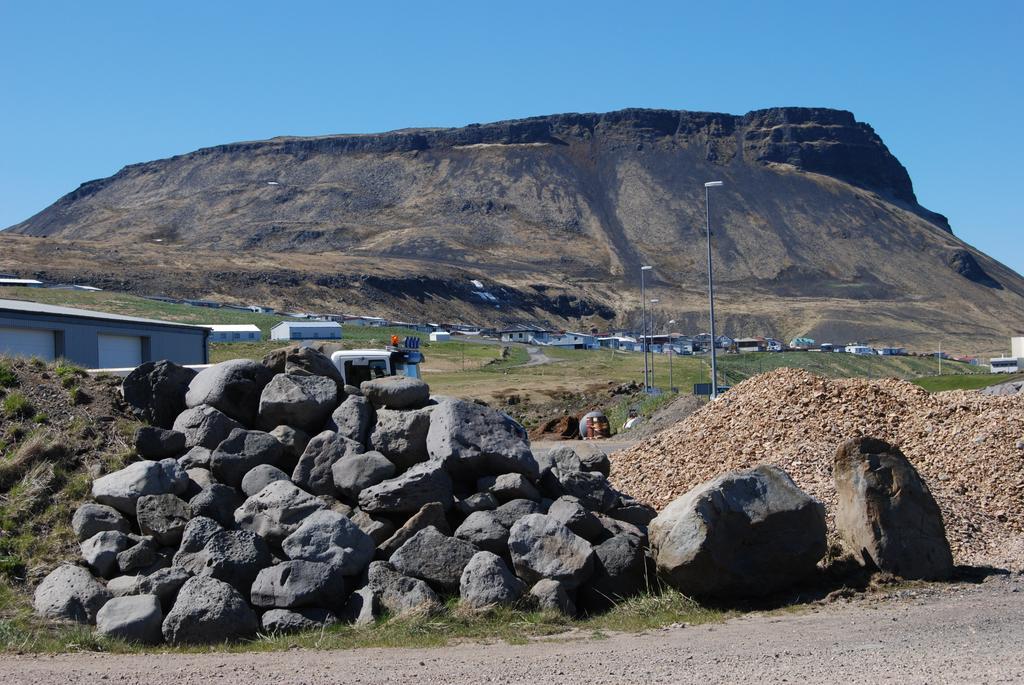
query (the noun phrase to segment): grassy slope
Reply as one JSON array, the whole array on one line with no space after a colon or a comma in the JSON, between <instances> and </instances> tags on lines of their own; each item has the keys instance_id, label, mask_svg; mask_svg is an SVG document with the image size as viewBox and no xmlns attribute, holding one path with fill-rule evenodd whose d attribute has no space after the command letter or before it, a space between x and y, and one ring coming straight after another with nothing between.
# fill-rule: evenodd
<instances>
[{"instance_id":1,"label":"grassy slope","mask_svg":"<svg viewBox=\"0 0 1024 685\"><path fill-rule=\"evenodd\" d=\"M912 382L931 392L938 392L950 390L971 390L983 388L991 385L1024 379L1024 374L1018 375L979 373L980 374L966 376L948 375L927 377L916 379Z\"/></svg>"}]
</instances>

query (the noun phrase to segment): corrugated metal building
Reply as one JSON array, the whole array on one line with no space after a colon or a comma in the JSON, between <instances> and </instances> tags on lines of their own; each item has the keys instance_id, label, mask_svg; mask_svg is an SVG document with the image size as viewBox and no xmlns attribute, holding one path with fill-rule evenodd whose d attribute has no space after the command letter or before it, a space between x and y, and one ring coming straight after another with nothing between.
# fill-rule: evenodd
<instances>
[{"instance_id":1,"label":"corrugated metal building","mask_svg":"<svg viewBox=\"0 0 1024 685\"><path fill-rule=\"evenodd\" d=\"M271 340L311 340L342 339L342 327L340 323L329 321L284 321L271 328Z\"/></svg>"},{"instance_id":2,"label":"corrugated metal building","mask_svg":"<svg viewBox=\"0 0 1024 685\"><path fill-rule=\"evenodd\" d=\"M211 329L212 332L209 338L209 342L249 342L262 340L262 332L259 327L254 324L211 324L204 327Z\"/></svg>"},{"instance_id":3,"label":"corrugated metal building","mask_svg":"<svg viewBox=\"0 0 1024 685\"><path fill-rule=\"evenodd\" d=\"M40 358L48 361L62 357L87 368L121 368L134 367L144 362L166 359L181 364L208 364L207 343L209 329L203 327L23 301L0 299L0 354Z\"/></svg>"}]
</instances>

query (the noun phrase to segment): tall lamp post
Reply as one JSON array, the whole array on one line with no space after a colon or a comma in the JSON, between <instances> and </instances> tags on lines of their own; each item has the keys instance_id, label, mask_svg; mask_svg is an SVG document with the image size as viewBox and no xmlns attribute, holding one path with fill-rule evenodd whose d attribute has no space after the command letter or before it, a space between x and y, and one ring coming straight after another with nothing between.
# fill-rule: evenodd
<instances>
[{"instance_id":1,"label":"tall lamp post","mask_svg":"<svg viewBox=\"0 0 1024 685\"><path fill-rule=\"evenodd\" d=\"M645 396L649 391L648 352L647 348L648 342L646 339L646 306L645 283L645 272L652 270L653 267L648 265L641 265L641 299L642 311L641 340L644 356L644 390Z\"/></svg>"},{"instance_id":2,"label":"tall lamp post","mask_svg":"<svg viewBox=\"0 0 1024 685\"><path fill-rule=\"evenodd\" d=\"M705 190L706 223L707 237L707 264L709 299L709 309L711 344L711 400L717 399L718 392L717 383L716 343L714 309L714 300L710 217L709 194L710 188L723 186L723 181L711 181L704 184Z\"/></svg>"},{"instance_id":3,"label":"tall lamp post","mask_svg":"<svg viewBox=\"0 0 1024 685\"><path fill-rule=\"evenodd\" d=\"M653 346L653 338L656 334L656 314L655 305L661 301L657 298L651 298L650 302L652 306L651 323L651 341ZM655 360L655 354L652 346L651 357L651 386L656 389Z\"/></svg>"},{"instance_id":4,"label":"tall lamp post","mask_svg":"<svg viewBox=\"0 0 1024 685\"><path fill-rule=\"evenodd\" d=\"M669 392L670 394L674 392L673 377L673 362L672 358L675 352L672 337L671 327L668 332L669 346ZM668 321L667 324L670 327L676 323L674 319Z\"/></svg>"}]
</instances>

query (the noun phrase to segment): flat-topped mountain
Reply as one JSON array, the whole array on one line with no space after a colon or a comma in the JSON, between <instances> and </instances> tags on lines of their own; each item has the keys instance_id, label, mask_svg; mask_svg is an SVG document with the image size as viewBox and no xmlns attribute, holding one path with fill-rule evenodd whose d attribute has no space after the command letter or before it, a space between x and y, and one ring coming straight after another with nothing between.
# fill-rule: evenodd
<instances>
[{"instance_id":1,"label":"flat-topped mountain","mask_svg":"<svg viewBox=\"0 0 1024 685\"><path fill-rule=\"evenodd\" d=\"M136 291L214 297L316 309L357 310L415 319L457 319L496 324L535 319L569 327L623 323L639 307L638 266L654 264L653 288L667 316L693 331L704 326L704 187L708 179L725 182L711 193L715 252L725 326L732 333L937 344L938 335L957 337L968 348L997 349L1024 312L1024 279L956 238L945 218L918 205L909 174L870 127L846 111L781 107L741 115L633 109L603 114L565 114L448 129L410 129L381 134L285 137L217 146L162 160L128 166L109 178L88 182L0 236L7 245L0 268L55 278L85 280Z\"/></svg>"}]
</instances>

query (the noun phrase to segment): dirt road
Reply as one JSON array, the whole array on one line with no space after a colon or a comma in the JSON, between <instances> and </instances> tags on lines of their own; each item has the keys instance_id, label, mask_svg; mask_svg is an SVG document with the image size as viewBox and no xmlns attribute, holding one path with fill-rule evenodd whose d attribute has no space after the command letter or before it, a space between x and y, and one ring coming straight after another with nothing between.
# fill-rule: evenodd
<instances>
[{"instance_id":1,"label":"dirt road","mask_svg":"<svg viewBox=\"0 0 1024 685\"><path fill-rule=\"evenodd\" d=\"M751 614L719 624L692 627L678 626L641 634L585 635L548 639L522 646L466 644L438 649L368 649L328 652L305 651L221 655L216 654L1 656L0 665L6 683L146 683L154 685L183 685L208 682L287 685L314 683L702 683L764 682L865 683L1024 682L1021 647L1024 643L1024 576L991 576L985 584L897 591L881 598L817 607L803 611Z\"/></svg>"}]
</instances>

